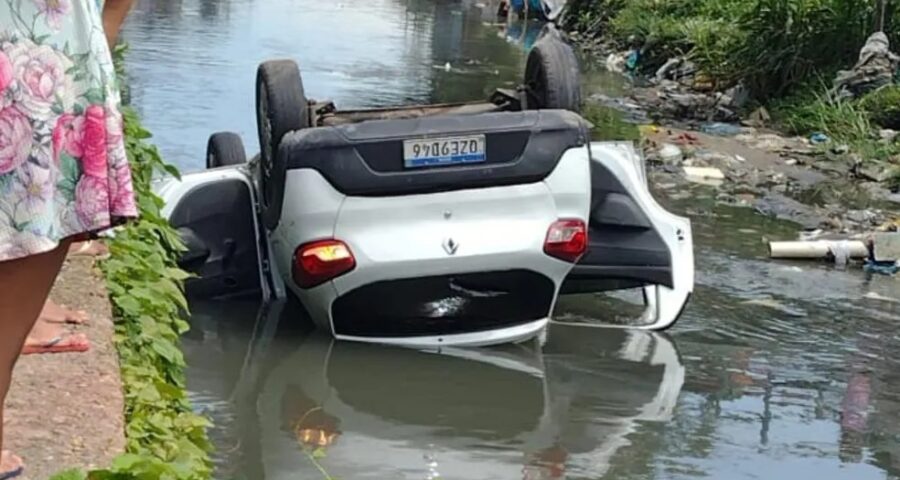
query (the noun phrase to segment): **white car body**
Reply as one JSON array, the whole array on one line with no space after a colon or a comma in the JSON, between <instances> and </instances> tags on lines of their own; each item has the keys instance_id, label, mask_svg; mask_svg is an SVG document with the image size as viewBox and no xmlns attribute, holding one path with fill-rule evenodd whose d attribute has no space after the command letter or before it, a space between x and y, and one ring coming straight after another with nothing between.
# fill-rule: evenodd
<instances>
[{"instance_id":1,"label":"white car body","mask_svg":"<svg viewBox=\"0 0 900 480\"><path fill-rule=\"evenodd\" d=\"M178 227L190 229L205 214L199 206L187 214L176 209L190 210L196 192L226 184L246 186L239 202L246 203L256 237L259 283L264 299L296 295L315 324L338 339L415 346L481 346L527 340L544 331L563 286L572 275L575 264L549 256L544 249L549 226L560 219L575 219L591 225L591 240L604 241L611 228L623 238L614 247L628 253L631 232L650 232L654 255L669 259L666 265L645 267L638 250L633 259L609 270L603 262L587 267L577 277L603 282L607 271L618 277L638 276L627 286L643 286L648 309L637 328L659 330L675 323L693 289L694 273L690 220L670 214L657 204L648 190L642 159L630 144L596 141L564 150L552 171L540 180L523 183L407 194L370 196L344 193L315 168L288 168L284 178L283 208L278 226L269 232L256 216L257 190L253 164L213 169L159 182L156 191L166 203L163 214ZM296 248L320 239L338 239L347 244L356 262L353 270L312 288L300 288L292 278ZM619 187L602 191L611 208L599 207L592 178L598 168ZM226 255L234 255L235 240L228 249L207 251L205 266L217 261L216 274L229 268ZM215 219L206 218L207 224L230 224L231 205L215 206L206 193L207 203L222 210ZM658 278L640 273L647 268L664 274L666 285L654 285L640 279ZM506 310L524 318L503 318ZM484 323L470 326L466 323L470 317ZM207 234L202 243L218 242ZM638 227L631 224L636 216L642 218Z\"/></svg>"}]
</instances>

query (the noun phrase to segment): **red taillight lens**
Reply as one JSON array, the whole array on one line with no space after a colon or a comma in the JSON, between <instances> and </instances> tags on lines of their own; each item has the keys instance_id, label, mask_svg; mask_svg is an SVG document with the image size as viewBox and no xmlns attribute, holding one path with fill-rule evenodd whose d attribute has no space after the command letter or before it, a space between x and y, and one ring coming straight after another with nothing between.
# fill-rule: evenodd
<instances>
[{"instance_id":1,"label":"red taillight lens","mask_svg":"<svg viewBox=\"0 0 900 480\"><path fill-rule=\"evenodd\" d=\"M544 252L548 255L566 261L574 263L578 261L582 255L586 252L588 243L587 229L584 221L575 219L564 219L553 223L548 230L544 246Z\"/></svg>"},{"instance_id":2,"label":"red taillight lens","mask_svg":"<svg viewBox=\"0 0 900 480\"><path fill-rule=\"evenodd\" d=\"M323 240L301 245L295 252L293 270L293 279L300 288L311 288L333 279L354 269L356 265L355 258L347 245L339 240Z\"/></svg>"}]
</instances>

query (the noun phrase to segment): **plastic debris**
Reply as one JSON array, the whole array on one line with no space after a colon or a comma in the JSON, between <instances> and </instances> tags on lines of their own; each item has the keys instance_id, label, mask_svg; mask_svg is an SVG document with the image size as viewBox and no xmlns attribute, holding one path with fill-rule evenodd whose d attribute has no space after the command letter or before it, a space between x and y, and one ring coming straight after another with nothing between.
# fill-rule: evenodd
<instances>
[{"instance_id":1,"label":"plastic debris","mask_svg":"<svg viewBox=\"0 0 900 480\"><path fill-rule=\"evenodd\" d=\"M701 126L701 131L708 134L720 136L732 136L741 133L741 129L740 126L734 124L721 122L715 122L711 123L708 123Z\"/></svg>"},{"instance_id":2,"label":"plastic debris","mask_svg":"<svg viewBox=\"0 0 900 480\"><path fill-rule=\"evenodd\" d=\"M640 125L638 128L642 136L647 136L658 133L660 132L660 128L656 125L650 124L646 124L644 125Z\"/></svg>"},{"instance_id":3,"label":"plastic debris","mask_svg":"<svg viewBox=\"0 0 900 480\"><path fill-rule=\"evenodd\" d=\"M699 139L696 135L686 132L682 132L672 138L675 143L679 145L700 145Z\"/></svg>"},{"instance_id":4,"label":"plastic debris","mask_svg":"<svg viewBox=\"0 0 900 480\"><path fill-rule=\"evenodd\" d=\"M816 144L820 144L829 142L830 138L825 134L820 132L816 132L811 135L810 138L811 143Z\"/></svg>"},{"instance_id":5,"label":"plastic debris","mask_svg":"<svg viewBox=\"0 0 900 480\"><path fill-rule=\"evenodd\" d=\"M683 167L684 174L689 178L708 180L725 180L725 175L720 169L712 167Z\"/></svg>"},{"instance_id":6,"label":"plastic debris","mask_svg":"<svg viewBox=\"0 0 900 480\"><path fill-rule=\"evenodd\" d=\"M872 33L859 53L858 60L851 70L839 71L834 81L834 87L842 98L857 97L893 82L894 74L900 62L900 57L890 51L889 39L883 31Z\"/></svg>"},{"instance_id":7,"label":"plastic debris","mask_svg":"<svg viewBox=\"0 0 900 480\"><path fill-rule=\"evenodd\" d=\"M814 240L812 241L775 241L769 242L769 252L770 258L800 259L821 259L833 256L837 257L835 251L846 258L868 258L869 250L865 242L854 240Z\"/></svg>"},{"instance_id":8,"label":"plastic debris","mask_svg":"<svg viewBox=\"0 0 900 480\"><path fill-rule=\"evenodd\" d=\"M839 144L841 145L837 145L831 149L833 153L838 154L845 154L849 152L850 150L849 146L845 144Z\"/></svg>"},{"instance_id":9,"label":"plastic debris","mask_svg":"<svg viewBox=\"0 0 900 480\"><path fill-rule=\"evenodd\" d=\"M886 143L890 143L894 141L897 137L899 132L895 130L889 129L880 129L879 132L879 138Z\"/></svg>"},{"instance_id":10,"label":"plastic debris","mask_svg":"<svg viewBox=\"0 0 900 480\"><path fill-rule=\"evenodd\" d=\"M677 145L666 143L661 146L659 153L660 157L664 163L672 164L679 163L683 158L683 152Z\"/></svg>"},{"instance_id":11,"label":"plastic debris","mask_svg":"<svg viewBox=\"0 0 900 480\"><path fill-rule=\"evenodd\" d=\"M638 49L634 49L629 51L625 58L625 67L629 72L633 72L636 70L640 60L640 52Z\"/></svg>"},{"instance_id":12,"label":"plastic debris","mask_svg":"<svg viewBox=\"0 0 900 480\"><path fill-rule=\"evenodd\" d=\"M607 58L605 64L607 70L614 73L624 73L626 68L627 61L625 55L621 53L610 53Z\"/></svg>"},{"instance_id":13,"label":"plastic debris","mask_svg":"<svg viewBox=\"0 0 900 480\"><path fill-rule=\"evenodd\" d=\"M875 273L885 275L892 276L897 273L900 268L896 262L881 262L869 259L864 265L864 271L871 273Z\"/></svg>"},{"instance_id":14,"label":"plastic debris","mask_svg":"<svg viewBox=\"0 0 900 480\"><path fill-rule=\"evenodd\" d=\"M851 243L845 240L834 242L830 246L830 252L834 259L835 265L839 267L845 267L850 259L851 253Z\"/></svg>"}]
</instances>

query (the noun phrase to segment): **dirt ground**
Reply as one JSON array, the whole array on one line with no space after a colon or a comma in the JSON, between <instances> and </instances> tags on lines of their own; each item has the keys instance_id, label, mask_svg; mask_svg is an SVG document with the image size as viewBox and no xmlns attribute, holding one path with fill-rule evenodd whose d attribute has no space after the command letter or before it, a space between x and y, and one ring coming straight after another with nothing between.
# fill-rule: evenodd
<instances>
[{"instance_id":1,"label":"dirt ground","mask_svg":"<svg viewBox=\"0 0 900 480\"><path fill-rule=\"evenodd\" d=\"M91 316L87 325L71 328L87 335L91 342L91 349L85 353L22 356L14 372L12 389L7 399L4 430L4 446L23 458L27 464L24 480L45 480L55 473L70 468L86 469L104 467L124 449L123 400L118 360L113 342L113 327L109 302L100 273L88 258L72 258L67 261L51 295L56 302L77 310L86 310Z\"/></svg>"}]
</instances>

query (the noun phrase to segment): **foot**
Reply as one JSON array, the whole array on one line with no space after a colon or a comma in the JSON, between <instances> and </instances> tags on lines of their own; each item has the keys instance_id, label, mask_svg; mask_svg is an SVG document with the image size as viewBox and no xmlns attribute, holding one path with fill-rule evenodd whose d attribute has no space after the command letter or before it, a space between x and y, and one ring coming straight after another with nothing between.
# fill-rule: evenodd
<instances>
[{"instance_id":1,"label":"foot","mask_svg":"<svg viewBox=\"0 0 900 480\"><path fill-rule=\"evenodd\" d=\"M24 468L24 464L21 458L12 454L11 452L5 450L0 453L0 480L12 479L20 475Z\"/></svg>"},{"instance_id":2,"label":"foot","mask_svg":"<svg viewBox=\"0 0 900 480\"><path fill-rule=\"evenodd\" d=\"M45 340L39 340L27 339L25 345L22 350L22 355L56 353L76 353L85 352L90 349L90 342L84 334L64 334Z\"/></svg>"},{"instance_id":3,"label":"foot","mask_svg":"<svg viewBox=\"0 0 900 480\"><path fill-rule=\"evenodd\" d=\"M86 323L88 319L88 314L83 311L73 311L68 309L62 305L58 305L48 298L43 307L39 319L44 322L59 324L75 324L80 325Z\"/></svg>"},{"instance_id":4,"label":"foot","mask_svg":"<svg viewBox=\"0 0 900 480\"><path fill-rule=\"evenodd\" d=\"M22 350L22 354L54 353L73 352L82 352L88 350L90 346L88 339L82 334L71 334L67 333L66 329L58 326L43 322L36 322L29 335Z\"/></svg>"},{"instance_id":5,"label":"foot","mask_svg":"<svg viewBox=\"0 0 900 480\"><path fill-rule=\"evenodd\" d=\"M103 258L108 257L109 253L108 249L102 242L94 240L90 240L88 241L73 243L69 249L69 255L76 256L89 256L99 258Z\"/></svg>"}]
</instances>

